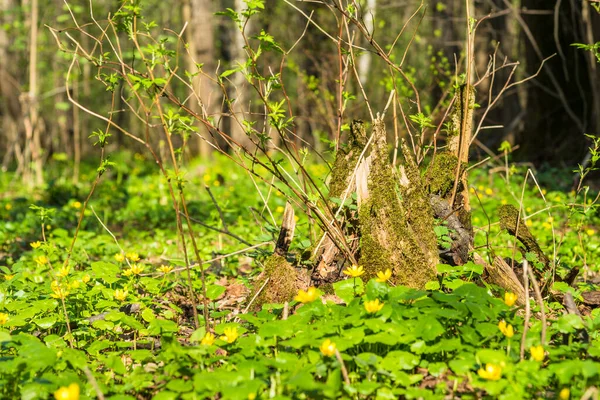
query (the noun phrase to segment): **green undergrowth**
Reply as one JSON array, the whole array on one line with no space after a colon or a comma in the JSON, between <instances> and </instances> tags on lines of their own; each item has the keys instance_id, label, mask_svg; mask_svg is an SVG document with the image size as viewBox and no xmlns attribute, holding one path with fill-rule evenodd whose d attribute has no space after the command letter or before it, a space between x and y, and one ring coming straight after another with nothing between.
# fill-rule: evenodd
<instances>
[{"instance_id":1,"label":"green undergrowth","mask_svg":"<svg viewBox=\"0 0 600 400\"><path fill-rule=\"evenodd\" d=\"M505 304L501 289L484 284L482 266L470 263L462 267L438 266L438 277L422 291L354 277L332 285L335 296L304 296L288 305L266 304L261 311L245 313L246 295L254 285L272 249L285 203L283 194L232 169L219 157L208 166L193 163L186 174L190 216L204 224L193 225L207 276L208 313L216 335L206 335L202 301L198 302L199 328L194 325L193 305L188 294L188 279L196 293L201 293L200 267L193 267L188 277L175 229L175 220L165 184L138 155L135 168L115 171L102 180L87 209L68 268L63 266L90 184L73 185L57 176L45 189L34 193L14 185L9 174L0 176L0 346L0 398L51 399L59 388L75 383L81 388L81 398L97 398L100 391L107 399L257 399L346 398L351 399L446 398L450 392L457 398L579 398L589 387L600 385L600 348L598 311L590 309L586 316L563 315L561 304L546 300L545 310L548 320L543 344L539 305L532 301L532 320L524 342L524 358L519 357L525 318L522 309ZM593 280L600 264L598 212L590 194L538 190L529 184L522 199L525 222L550 259L557 259L559 277L577 266L585 277L571 287L555 282L555 290L572 292L578 302L582 291L595 290ZM519 205L523 175L516 171L507 184L503 175L477 171L471 175L473 222L476 232L476 251L483 256L513 256L512 239L499 227L497 209L502 204ZM289 260L294 265L316 235L306 216L300 214ZM325 182L329 168L311 164L310 172ZM444 244L450 233L440 221L436 231ZM220 208L216 208L205 186L209 187ZM222 231L227 230L248 243L243 243Z\"/></svg>"}]
</instances>

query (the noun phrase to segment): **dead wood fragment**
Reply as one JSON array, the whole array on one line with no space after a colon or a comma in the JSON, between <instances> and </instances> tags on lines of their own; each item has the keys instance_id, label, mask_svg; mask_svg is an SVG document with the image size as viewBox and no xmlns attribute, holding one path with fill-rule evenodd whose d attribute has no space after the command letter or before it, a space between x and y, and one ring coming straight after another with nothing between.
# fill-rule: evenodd
<instances>
[{"instance_id":1,"label":"dead wood fragment","mask_svg":"<svg viewBox=\"0 0 600 400\"><path fill-rule=\"evenodd\" d=\"M287 202L284 210L282 223L275 249L274 253L280 256L285 256L287 253L291 244L293 238L295 227L294 210L290 203Z\"/></svg>"},{"instance_id":2,"label":"dead wood fragment","mask_svg":"<svg viewBox=\"0 0 600 400\"><path fill-rule=\"evenodd\" d=\"M510 266L506 263L502 257L498 256L495 257L491 265L486 262L482 257L475 253L474 260L478 265L483 265L488 277L486 281L497 285L503 288L507 291L517 295L517 304L521 305L525 305L525 289Z\"/></svg>"},{"instance_id":3,"label":"dead wood fragment","mask_svg":"<svg viewBox=\"0 0 600 400\"><path fill-rule=\"evenodd\" d=\"M430 202L434 215L438 218L446 221L448 227L451 231L452 245L449 253L455 265L462 265L468 262L470 253L473 249L473 237L471 232L463 226L457 215L452 210L449 203L439 196L431 194L430 197Z\"/></svg>"},{"instance_id":4,"label":"dead wood fragment","mask_svg":"<svg viewBox=\"0 0 600 400\"><path fill-rule=\"evenodd\" d=\"M544 265L544 270L550 266L550 261L544 253L524 222L523 218L521 217L517 208L511 205L504 205L499 208L498 212L500 217L500 225L502 229L506 229L510 234L518 239L524 247L526 252L534 253L537 257L538 261ZM538 270L534 268L534 270L539 277L541 276Z\"/></svg>"},{"instance_id":5,"label":"dead wood fragment","mask_svg":"<svg viewBox=\"0 0 600 400\"><path fill-rule=\"evenodd\" d=\"M351 127L348 138L348 143L344 146L340 146L332 169L332 174L329 185L330 186L329 199L351 198L351 194L355 191L355 180L352 175L367 142L366 130L362 121L356 120L351 123ZM315 253L316 266L313 271L311 277L312 282L317 286L326 283L332 283L338 280L340 275L340 269L345 262L340 250L328 234ZM350 243L358 243L358 228L358 217L356 213L346 209L338 221L344 232L344 235ZM332 202L332 208L337 209L340 205ZM355 246L352 250L357 250Z\"/></svg>"},{"instance_id":6,"label":"dead wood fragment","mask_svg":"<svg viewBox=\"0 0 600 400\"><path fill-rule=\"evenodd\" d=\"M589 292L583 292L581 295L585 304L591 306L600 306L600 291L591 291Z\"/></svg>"}]
</instances>

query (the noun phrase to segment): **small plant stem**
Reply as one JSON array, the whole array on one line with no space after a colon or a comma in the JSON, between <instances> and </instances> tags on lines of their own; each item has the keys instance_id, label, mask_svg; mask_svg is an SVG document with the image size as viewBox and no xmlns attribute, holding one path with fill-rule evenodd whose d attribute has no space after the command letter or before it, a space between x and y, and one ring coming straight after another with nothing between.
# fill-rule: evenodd
<instances>
[{"instance_id":1,"label":"small plant stem","mask_svg":"<svg viewBox=\"0 0 600 400\"><path fill-rule=\"evenodd\" d=\"M347 370L344 362L338 349L336 349L335 352L336 359L338 360L344 381L347 385L350 385L350 382Z\"/></svg>"},{"instance_id":2,"label":"small plant stem","mask_svg":"<svg viewBox=\"0 0 600 400\"><path fill-rule=\"evenodd\" d=\"M525 318L523 327L523 331L521 339L520 350L520 359L523 360L525 355L526 336L527 334L531 312L529 298L529 276L528 272L529 266L527 260L523 260L523 279L525 291Z\"/></svg>"}]
</instances>

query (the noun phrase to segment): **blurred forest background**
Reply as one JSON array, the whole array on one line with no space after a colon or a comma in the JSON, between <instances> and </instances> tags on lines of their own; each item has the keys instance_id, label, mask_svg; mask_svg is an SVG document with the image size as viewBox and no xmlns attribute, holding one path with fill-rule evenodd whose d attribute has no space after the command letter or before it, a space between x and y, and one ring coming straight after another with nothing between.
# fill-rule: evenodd
<instances>
[{"instance_id":1,"label":"blurred forest background","mask_svg":"<svg viewBox=\"0 0 600 400\"><path fill-rule=\"evenodd\" d=\"M503 140L512 144L514 159L544 166L573 168L584 161L589 143L584 134L600 133L600 85L597 60L593 52L578 49L573 43L593 44L600 40L600 17L592 2L577 0L438 0L356 0L361 21L392 61L402 67L414 87L399 76L378 56L362 34L342 31L338 16L327 1L265 0L263 12L241 25L244 35L227 14L227 8L239 14L254 0L177 0L168 2L142 0L147 23L156 22L156 39L163 38L164 48L176 53L179 71L191 71L201 65L203 73L193 83L208 114L222 130L244 145L251 146L242 125L233 122L231 115L260 125L265 118L264 106L237 68L249 59L245 47L252 38L272 36L274 53L291 50L284 61L266 53L259 66L264 77L279 74L294 118L293 129L297 138L323 153L342 128L338 123L340 58L335 36L354 36L355 64L342 96L345 104L344 125L356 118L371 120L364 96L374 114L385 109L392 88L397 92L397 105L405 116L417 114L414 88L418 91L421 111L437 125L446 115L455 83L464 80L467 6L477 28L474 43L474 76L477 92L476 122L487 112L471 149L482 156L495 154ZM65 81L73 55L59 50L49 26L67 35L77 22L83 28L95 18L101 20L117 12L124 2L101 0L64 2L60 0L0 0L1 27L0 32L0 154L2 171L15 170L33 184L43 183L43 166L51 159L74 166L76 181L78 164L95 150L89 136L104 123L71 104L69 97L103 116L111 110L111 96L95 74L96 69L82 58L76 62L68 86ZM144 128L132 112L121 112L127 105L115 104L115 122L142 136ZM185 155L209 157L210 147L193 135ZM135 149L135 143L121 135L115 135L109 146ZM87 49L94 38L73 29L72 34ZM182 46L166 28L178 33L182 31L187 46ZM217 84L217 75L228 81L227 90ZM406 135L405 122L395 124L401 135ZM186 86L180 84L178 96L185 98ZM212 134L198 125L199 132L207 138ZM215 146L227 147L217 138ZM387 112L388 127L394 123Z\"/></svg>"}]
</instances>

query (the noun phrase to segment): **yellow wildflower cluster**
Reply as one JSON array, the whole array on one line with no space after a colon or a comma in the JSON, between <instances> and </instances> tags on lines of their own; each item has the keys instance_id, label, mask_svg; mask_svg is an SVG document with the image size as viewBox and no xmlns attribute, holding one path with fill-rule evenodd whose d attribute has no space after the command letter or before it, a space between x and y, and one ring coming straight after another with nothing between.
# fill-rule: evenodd
<instances>
[{"instance_id":1,"label":"yellow wildflower cluster","mask_svg":"<svg viewBox=\"0 0 600 400\"><path fill-rule=\"evenodd\" d=\"M493 364L488 364L490 363L486 364L485 369L482 368L478 370L478 375L482 378L487 380L491 380L495 381L500 379L502 374L502 369L500 366Z\"/></svg>"},{"instance_id":2,"label":"yellow wildflower cluster","mask_svg":"<svg viewBox=\"0 0 600 400\"><path fill-rule=\"evenodd\" d=\"M312 302L319 298L319 294L315 287L310 287L305 291L301 289L299 290L297 296L293 299L299 302L304 304Z\"/></svg>"},{"instance_id":3,"label":"yellow wildflower cluster","mask_svg":"<svg viewBox=\"0 0 600 400\"><path fill-rule=\"evenodd\" d=\"M229 328L225 328L223 332L225 334L221 336L222 337L220 338L228 343L232 343L238 338L239 334L237 331L237 327L231 327Z\"/></svg>"},{"instance_id":4,"label":"yellow wildflower cluster","mask_svg":"<svg viewBox=\"0 0 600 400\"><path fill-rule=\"evenodd\" d=\"M120 263L124 261L125 260L125 256L121 253L117 253L116 255L115 253L114 259L118 262Z\"/></svg>"},{"instance_id":5,"label":"yellow wildflower cluster","mask_svg":"<svg viewBox=\"0 0 600 400\"><path fill-rule=\"evenodd\" d=\"M139 275L143 272L145 268L143 265L137 264L133 264L130 268L124 271L124 275L126 276Z\"/></svg>"},{"instance_id":6,"label":"yellow wildflower cluster","mask_svg":"<svg viewBox=\"0 0 600 400\"><path fill-rule=\"evenodd\" d=\"M545 357L545 352L543 346L539 345L538 346L534 346L530 348L530 352L532 359L539 362L543 361Z\"/></svg>"},{"instance_id":7,"label":"yellow wildflower cluster","mask_svg":"<svg viewBox=\"0 0 600 400\"><path fill-rule=\"evenodd\" d=\"M392 274L391 270L389 268L384 271L381 271L377 273L377 276L376 281L382 283L386 282L391 278Z\"/></svg>"},{"instance_id":8,"label":"yellow wildflower cluster","mask_svg":"<svg viewBox=\"0 0 600 400\"><path fill-rule=\"evenodd\" d=\"M346 268L343 272L344 274L349 276L353 278L356 278L362 276L365 272L363 267L361 266L353 265L349 268Z\"/></svg>"},{"instance_id":9,"label":"yellow wildflower cluster","mask_svg":"<svg viewBox=\"0 0 600 400\"><path fill-rule=\"evenodd\" d=\"M49 262L48 258L44 255L41 255L36 257L35 256L34 261L39 265L43 265L48 263Z\"/></svg>"},{"instance_id":10,"label":"yellow wildflower cluster","mask_svg":"<svg viewBox=\"0 0 600 400\"><path fill-rule=\"evenodd\" d=\"M173 270L173 268L172 266L162 265L157 269L164 274L167 274Z\"/></svg>"},{"instance_id":11,"label":"yellow wildflower cluster","mask_svg":"<svg viewBox=\"0 0 600 400\"><path fill-rule=\"evenodd\" d=\"M70 267L67 265L65 265L58 269L58 271L57 276L62 278L67 277L70 271Z\"/></svg>"},{"instance_id":12,"label":"yellow wildflower cluster","mask_svg":"<svg viewBox=\"0 0 600 400\"><path fill-rule=\"evenodd\" d=\"M518 299L518 296L515 294L511 292L505 292L504 298L504 302L507 306L511 307L515 304Z\"/></svg>"},{"instance_id":13,"label":"yellow wildflower cluster","mask_svg":"<svg viewBox=\"0 0 600 400\"><path fill-rule=\"evenodd\" d=\"M51 284L51 288L52 292L51 297L55 298L56 299L65 299L68 295L69 293L68 288L62 287L60 283L56 280L54 280Z\"/></svg>"},{"instance_id":14,"label":"yellow wildflower cluster","mask_svg":"<svg viewBox=\"0 0 600 400\"><path fill-rule=\"evenodd\" d=\"M140 256L135 252L128 252L130 253L126 253L125 256L127 259L133 262L136 262L140 260Z\"/></svg>"},{"instance_id":15,"label":"yellow wildflower cluster","mask_svg":"<svg viewBox=\"0 0 600 400\"><path fill-rule=\"evenodd\" d=\"M40 247L41 246L41 242L40 241L36 241L31 243L30 242L30 246L34 249L36 249Z\"/></svg>"},{"instance_id":16,"label":"yellow wildflower cluster","mask_svg":"<svg viewBox=\"0 0 600 400\"><path fill-rule=\"evenodd\" d=\"M5 313L0 313L0 325L5 325L7 323L9 319L9 315Z\"/></svg>"},{"instance_id":17,"label":"yellow wildflower cluster","mask_svg":"<svg viewBox=\"0 0 600 400\"><path fill-rule=\"evenodd\" d=\"M128 294L128 291L123 289L116 289L114 293L114 298L119 301L123 301L127 298Z\"/></svg>"},{"instance_id":18,"label":"yellow wildflower cluster","mask_svg":"<svg viewBox=\"0 0 600 400\"><path fill-rule=\"evenodd\" d=\"M77 383L73 383L66 387L60 387L54 394L55 400L79 400L80 396L80 389Z\"/></svg>"},{"instance_id":19,"label":"yellow wildflower cluster","mask_svg":"<svg viewBox=\"0 0 600 400\"><path fill-rule=\"evenodd\" d=\"M507 324L505 320L501 320L498 325L499 330L508 338L510 338L514 336L514 329L512 325L511 324Z\"/></svg>"},{"instance_id":20,"label":"yellow wildflower cluster","mask_svg":"<svg viewBox=\"0 0 600 400\"><path fill-rule=\"evenodd\" d=\"M336 344L329 339L327 339L320 345L320 350L322 354L329 357L334 355L336 351Z\"/></svg>"},{"instance_id":21,"label":"yellow wildflower cluster","mask_svg":"<svg viewBox=\"0 0 600 400\"><path fill-rule=\"evenodd\" d=\"M207 332L201 341L201 344L204 345L209 346L213 344L215 340L215 336L213 333L209 332Z\"/></svg>"},{"instance_id":22,"label":"yellow wildflower cluster","mask_svg":"<svg viewBox=\"0 0 600 400\"><path fill-rule=\"evenodd\" d=\"M377 299L372 301L368 301L364 303L364 307L367 312L371 314L377 313L378 312L383 308L384 304L379 301L379 299Z\"/></svg>"}]
</instances>

